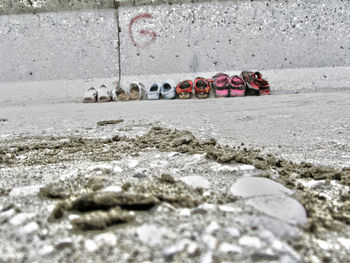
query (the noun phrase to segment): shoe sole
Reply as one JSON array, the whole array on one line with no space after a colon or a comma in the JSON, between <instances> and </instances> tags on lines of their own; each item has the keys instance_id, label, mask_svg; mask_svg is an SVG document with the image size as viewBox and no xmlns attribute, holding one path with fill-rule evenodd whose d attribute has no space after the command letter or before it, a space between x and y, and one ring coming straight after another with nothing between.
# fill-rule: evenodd
<instances>
[{"instance_id":1,"label":"shoe sole","mask_svg":"<svg viewBox=\"0 0 350 263\"><path fill-rule=\"evenodd\" d=\"M88 98L84 98L83 101L83 103L95 103L96 101L96 99Z\"/></svg>"},{"instance_id":2,"label":"shoe sole","mask_svg":"<svg viewBox=\"0 0 350 263\"><path fill-rule=\"evenodd\" d=\"M230 97L240 97L245 96L245 90L239 90L231 89L230 92Z\"/></svg>"},{"instance_id":3,"label":"shoe sole","mask_svg":"<svg viewBox=\"0 0 350 263\"><path fill-rule=\"evenodd\" d=\"M190 93L186 94L182 94L184 95L180 94L178 95L180 99L190 99L192 94Z\"/></svg>"},{"instance_id":4,"label":"shoe sole","mask_svg":"<svg viewBox=\"0 0 350 263\"><path fill-rule=\"evenodd\" d=\"M96 102L101 103L112 101L111 100L110 98L101 97L103 98L98 98L98 101Z\"/></svg>"},{"instance_id":5,"label":"shoe sole","mask_svg":"<svg viewBox=\"0 0 350 263\"><path fill-rule=\"evenodd\" d=\"M209 97L209 94L201 94L197 93L195 94L198 99L205 99Z\"/></svg>"}]
</instances>

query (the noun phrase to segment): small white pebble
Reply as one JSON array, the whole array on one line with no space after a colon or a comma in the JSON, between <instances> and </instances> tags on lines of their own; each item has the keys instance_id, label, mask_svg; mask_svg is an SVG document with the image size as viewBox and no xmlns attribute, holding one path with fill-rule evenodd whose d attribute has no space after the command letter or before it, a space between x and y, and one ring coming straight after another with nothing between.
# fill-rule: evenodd
<instances>
[{"instance_id":1,"label":"small white pebble","mask_svg":"<svg viewBox=\"0 0 350 263\"><path fill-rule=\"evenodd\" d=\"M43 256L49 255L50 254L54 251L54 247L51 245L47 245L43 246L39 251L39 254Z\"/></svg>"},{"instance_id":2,"label":"small white pebble","mask_svg":"<svg viewBox=\"0 0 350 263\"><path fill-rule=\"evenodd\" d=\"M238 167L240 168L239 169L242 171L248 171L253 170L256 168L254 166L250 165L242 165Z\"/></svg>"},{"instance_id":3,"label":"small white pebble","mask_svg":"<svg viewBox=\"0 0 350 263\"><path fill-rule=\"evenodd\" d=\"M87 252L92 253L98 250L98 246L96 244L93 240L87 239L86 241L85 239L84 246Z\"/></svg>"},{"instance_id":4,"label":"small white pebble","mask_svg":"<svg viewBox=\"0 0 350 263\"><path fill-rule=\"evenodd\" d=\"M240 212L243 210L239 207L236 207L228 205L220 205L219 208L221 211L226 212L234 213L234 212L238 213L236 212Z\"/></svg>"},{"instance_id":5,"label":"small white pebble","mask_svg":"<svg viewBox=\"0 0 350 263\"><path fill-rule=\"evenodd\" d=\"M210 234L212 234L216 232L220 229L220 226L217 222L213 221L212 221L207 227L205 231Z\"/></svg>"},{"instance_id":6,"label":"small white pebble","mask_svg":"<svg viewBox=\"0 0 350 263\"><path fill-rule=\"evenodd\" d=\"M319 246L322 250L329 250L330 248L330 244L327 242L323 240L319 239L316 240L316 241Z\"/></svg>"},{"instance_id":7,"label":"small white pebble","mask_svg":"<svg viewBox=\"0 0 350 263\"><path fill-rule=\"evenodd\" d=\"M15 226L21 225L30 220L33 218L34 218L35 214L33 213L20 213L11 218L9 222L11 224Z\"/></svg>"},{"instance_id":8,"label":"small white pebble","mask_svg":"<svg viewBox=\"0 0 350 263\"><path fill-rule=\"evenodd\" d=\"M31 222L27 224L19 229L19 233L23 235L28 235L33 233L37 231L39 228L38 224L35 222Z\"/></svg>"},{"instance_id":9,"label":"small white pebble","mask_svg":"<svg viewBox=\"0 0 350 263\"><path fill-rule=\"evenodd\" d=\"M94 239L94 241L100 246L107 244L107 245L112 246L116 246L117 244L117 238L115 234L111 232L106 232L108 233L104 233L97 235Z\"/></svg>"},{"instance_id":10,"label":"small white pebble","mask_svg":"<svg viewBox=\"0 0 350 263\"><path fill-rule=\"evenodd\" d=\"M202 197L207 197L211 196L211 191L206 191L205 192L204 191L202 195L204 196Z\"/></svg>"},{"instance_id":11,"label":"small white pebble","mask_svg":"<svg viewBox=\"0 0 350 263\"><path fill-rule=\"evenodd\" d=\"M232 237L239 237L241 235L239 230L235 228L227 228L225 229L228 234Z\"/></svg>"},{"instance_id":12,"label":"small white pebble","mask_svg":"<svg viewBox=\"0 0 350 263\"><path fill-rule=\"evenodd\" d=\"M339 237L338 239L337 239L340 244L345 248L350 251L350 239L348 238Z\"/></svg>"},{"instance_id":13,"label":"small white pebble","mask_svg":"<svg viewBox=\"0 0 350 263\"><path fill-rule=\"evenodd\" d=\"M11 208L13 209L10 209L0 213L0 219L7 219L15 215L16 212L15 209Z\"/></svg>"},{"instance_id":14,"label":"small white pebble","mask_svg":"<svg viewBox=\"0 0 350 263\"><path fill-rule=\"evenodd\" d=\"M223 253L240 253L242 252L242 248L236 245L232 244L230 244L225 242L223 243L219 246L219 251Z\"/></svg>"},{"instance_id":15,"label":"small white pebble","mask_svg":"<svg viewBox=\"0 0 350 263\"><path fill-rule=\"evenodd\" d=\"M114 166L113 171L116 173L122 173L123 171L123 169L122 168L118 166Z\"/></svg>"},{"instance_id":16,"label":"small white pebble","mask_svg":"<svg viewBox=\"0 0 350 263\"><path fill-rule=\"evenodd\" d=\"M207 234L205 234L202 238L204 243L205 243L208 249L212 251L216 249L218 245L218 241L214 236Z\"/></svg>"},{"instance_id":17,"label":"small white pebble","mask_svg":"<svg viewBox=\"0 0 350 263\"><path fill-rule=\"evenodd\" d=\"M180 210L179 213L180 216L188 217L191 216L191 210L187 208L184 208Z\"/></svg>"},{"instance_id":18,"label":"small white pebble","mask_svg":"<svg viewBox=\"0 0 350 263\"><path fill-rule=\"evenodd\" d=\"M209 211L215 211L217 207L216 205L207 203L206 203L199 205L197 208Z\"/></svg>"},{"instance_id":19,"label":"small white pebble","mask_svg":"<svg viewBox=\"0 0 350 263\"><path fill-rule=\"evenodd\" d=\"M113 186L109 186L104 188L99 191L101 192L107 192L120 193L122 192L122 188L119 186L111 185Z\"/></svg>"},{"instance_id":20,"label":"small white pebble","mask_svg":"<svg viewBox=\"0 0 350 263\"><path fill-rule=\"evenodd\" d=\"M128 162L128 167L131 168L135 168L139 163L139 161L134 159L132 160L130 160L129 164Z\"/></svg>"},{"instance_id":21,"label":"small white pebble","mask_svg":"<svg viewBox=\"0 0 350 263\"><path fill-rule=\"evenodd\" d=\"M251 236L244 236L240 238L238 242L239 242L240 245L245 246L257 248L260 248L261 246L261 240L259 238Z\"/></svg>"},{"instance_id":22,"label":"small white pebble","mask_svg":"<svg viewBox=\"0 0 350 263\"><path fill-rule=\"evenodd\" d=\"M187 253L190 255L195 255L200 249L197 243L193 242L190 242L187 247Z\"/></svg>"},{"instance_id":23,"label":"small white pebble","mask_svg":"<svg viewBox=\"0 0 350 263\"><path fill-rule=\"evenodd\" d=\"M226 172L234 172L238 171L238 168L237 167L233 167L228 165L221 165L223 166L218 166L220 167L216 168L217 171Z\"/></svg>"},{"instance_id":24,"label":"small white pebble","mask_svg":"<svg viewBox=\"0 0 350 263\"><path fill-rule=\"evenodd\" d=\"M72 214L68 216L69 221L71 221L80 217L80 216L76 214Z\"/></svg>"},{"instance_id":25,"label":"small white pebble","mask_svg":"<svg viewBox=\"0 0 350 263\"><path fill-rule=\"evenodd\" d=\"M207 252L206 253L201 255L200 259L200 263L212 263L213 261L213 257L212 252L209 251Z\"/></svg>"}]
</instances>

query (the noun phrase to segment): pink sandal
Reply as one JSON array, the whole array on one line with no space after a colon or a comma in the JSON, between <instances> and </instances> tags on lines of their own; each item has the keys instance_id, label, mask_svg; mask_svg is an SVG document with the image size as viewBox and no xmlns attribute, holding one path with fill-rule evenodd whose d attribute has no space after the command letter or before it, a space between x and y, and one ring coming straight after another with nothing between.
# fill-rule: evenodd
<instances>
[{"instance_id":1,"label":"pink sandal","mask_svg":"<svg viewBox=\"0 0 350 263\"><path fill-rule=\"evenodd\" d=\"M244 80L240 76L234 75L230 78L229 84L230 82L230 96L233 97L238 97L245 96L246 86L246 84Z\"/></svg>"},{"instance_id":2,"label":"pink sandal","mask_svg":"<svg viewBox=\"0 0 350 263\"><path fill-rule=\"evenodd\" d=\"M213 81L213 85L215 96L216 97L227 97L229 96L230 84L230 79L228 75L223 73L219 73L212 77Z\"/></svg>"}]
</instances>

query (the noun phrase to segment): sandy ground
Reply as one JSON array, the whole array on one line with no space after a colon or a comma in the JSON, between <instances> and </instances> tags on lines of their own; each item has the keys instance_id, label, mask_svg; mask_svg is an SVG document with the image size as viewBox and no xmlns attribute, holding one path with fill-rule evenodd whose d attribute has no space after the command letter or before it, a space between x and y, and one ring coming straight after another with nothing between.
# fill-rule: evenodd
<instances>
[{"instance_id":1,"label":"sandy ground","mask_svg":"<svg viewBox=\"0 0 350 263\"><path fill-rule=\"evenodd\" d=\"M85 104L79 102L59 103L10 103L0 105L0 231L0 262L181 262L346 262L350 244L349 227L350 217L349 213L350 101L350 92L312 93L223 99L120 102ZM328 167L317 168L320 164Z\"/></svg>"}]
</instances>

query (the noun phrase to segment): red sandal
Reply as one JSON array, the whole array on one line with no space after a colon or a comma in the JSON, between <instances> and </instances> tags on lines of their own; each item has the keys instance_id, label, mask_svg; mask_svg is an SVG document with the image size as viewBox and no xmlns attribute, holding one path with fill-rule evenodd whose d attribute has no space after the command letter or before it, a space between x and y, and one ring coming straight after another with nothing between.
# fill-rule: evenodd
<instances>
[{"instance_id":1,"label":"red sandal","mask_svg":"<svg viewBox=\"0 0 350 263\"><path fill-rule=\"evenodd\" d=\"M193 86L193 82L190 80L186 80L179 83L176 88L176 93L180 99L187 99L191 98Z\"/></svg>"},{"instance_id":2,"label":"red sandal","mask_svg":"<svg viewBox=\"0 0 350 263\"><path fill-rule=\"evenodd\" d=\"M205 79L201 77L197 77L195 80L194 84L195 90L195 94L198 99L205 99L209 97L210 92L211 88L211 84L212 80L210 79Z\"/></svg>"},{"instance_id":3,"label":"red sandal","mask_svg":"<svg viewBox=\"0 0 350 263\"><path fill-rule=\"evenodd\" d=\"M262 75L260 72L256 72L244 71L241 74L242 78L245 80L247 89L246 90L246 95L269 95L270 93L270 86L268 82L266 80L262 79Z\"/></svg>"}]
</instances>

